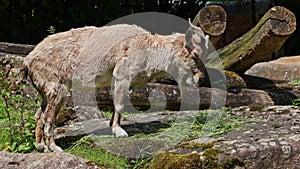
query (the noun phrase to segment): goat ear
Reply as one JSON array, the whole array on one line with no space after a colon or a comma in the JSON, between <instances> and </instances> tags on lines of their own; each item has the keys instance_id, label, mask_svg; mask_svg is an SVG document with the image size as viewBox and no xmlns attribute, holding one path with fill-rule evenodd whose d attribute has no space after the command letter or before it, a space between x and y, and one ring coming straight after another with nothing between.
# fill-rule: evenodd
<instances>
[{"instance_id":1,"label":"goat ear","mask_svg":"<svg viewBox=\"0 0 300 169\"><path fill-rule=\"evenodd\" d=\"M208 48L209 40L209 36L204 34L204 33L201 29L201 28L196 26L191 23L190 18L189 21L190 26L185 35L185 47L189 49L190 51L194 52L199 56L201 56L207 52Z\"/></svg>"}]
</instances>

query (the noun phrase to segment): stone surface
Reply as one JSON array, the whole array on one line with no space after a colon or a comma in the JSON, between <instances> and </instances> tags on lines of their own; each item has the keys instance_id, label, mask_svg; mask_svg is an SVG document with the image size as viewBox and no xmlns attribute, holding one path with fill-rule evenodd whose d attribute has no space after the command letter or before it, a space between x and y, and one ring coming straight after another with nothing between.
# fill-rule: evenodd
<instances>
[{"instance_id":1,"label":"stone surface","mask_svg":"<svg viewBox=\"0 0 300 169\"><path fill-rule=\"evenodd\" d=\"M289 57L284 57L268 62L264 62L258 63L253 66L247 71L246 70L245 74L270 79L277 81L282 81L293 82L300 79L300 56L291 56Z\"/></svg>"},{"instance_id":2,"label":"stone surface","mask_svg":"<svg viewBox=\"0 0 300 169\"><path fill-rule=\"evenodd\" d=\"M225 152L224 154L219 154L219 162L222 163L229 159L238 159L239 163L239 167L245 169L278 169L287 168L300 169L300 126L299 122L300 118L300 108L291 106L270 106L262 109L253 111L251 107L242 107L234 109L231 113L238 116L246 119L238 130L235 130L223 135L216 136L208 138L201 138L193 140L190 142L205 143L209 143L214 142L214 148L219 148ZM202 149L197 150L192 149L189 151L185 150L184 153L202 153ZM183 152L177 149L171 152Z\"/></svg>"},{"instance_id":3,"label":"stone surface","mask_svg":"<svg viewBox=\"0 0 300 169\"><path fill-rule=\"evenodd\" d=\"M174 119L174 118L181 119L185 117L185 115L193 116L199 113L197 111L185 111L180 113L178 112L153 112L149 113L145 112L135 113L129 113L122 116L126 116L122 120L122 126L125 128L129 135L133 135L137 133L142 132L145 130L143 125L150 125L152 130L162 128L169 127L171 126L165 126L163 123L168 121ZM56 139L63 141L70 140L75 140L83 136L91 134L104 136L113 137L109 124L110 120L109 118L94 118L96 119L91 119L83 121L77 121L75 118L75 122L71 120L70 124L65 125L57 128L55 130L56 135Z\"/></svg>"},{"instance_id":4,"label":"stone surface","mask_svg":"<svg viewBox=\"0 0 300 169\"><path fill-rule=\"evenodd\" d=\"M0 168L3 169L72 169L99 169L101 168L94 163L95 162L88 161L77 156L65 153L37 153L21 154L7 153L9 152L0 151Z\"/></svg>"},{"instance_id":5,"label":"stone surface","mask_svg":"<svg viewBox=\"0 0 300 169\"><path fill-rule=\"evenodd\" d=\"M244 119L238 129L225 134L216 136L199 138L189 141L204 144L208 144L214 142L214 148L219 148L226 153L218 154L218 159L220 163L224 163L229 160L233 159L237 162L235 167L243 169L263 169L270 168L274 169L291 168L295 169L300 168L300 147L299 143L300 139L300 107L294 106L269 106L263 107L255 106L234 108L228 112L231 116L235 116ZM159 151L174 147L179 144L180 140L175 144L168 144L168 140L160 139L156 137L143 138L133 137L139 133L147 133L147 128L151 129L150 134L156 130L169 128L171 126L163 126L162 123L171 119L185 117L175 112L153 112L151 113L127 115L123 121L123 126L133 138L117 140L111 136L106 136L95 139L94 146L101 147L112 153L128 157L145 157L152 156ZM82 135L86 133L97 135L98 134L110 135L110 132L107 124L109 119L103 120L99 119L77 123L78 127L66 128L69 131L65 133L65 138L72 137L71 133L80 131ZM175 154L190 154L192 153L203 154L203 148L176 148L168 151ZM76 128L85 128L79 125L87 125L85 130L76 130ZM148 148L144 149L145 153L141 152L141 148ZM197 114L197 111L191 112L191 114Z\"/></svg>"},{"instance_id":6,"label":"stone surface","mask_svg":"<svg viewBox=\"0 0 300 169\"><path fill-rule=\"evenodd\" d=\"M270 168L274 169L291 168L296 169L300 168L300 147L299 142L300 135L299 124L295 124L294 121L300 120L300 112L299 107L269 107L259 111L252 112L251 115L246 110L240 114L245 117L249 116L247 122L243 126L241 130L231 132L223 136L215 137L217 139L226 141L217 142L215 146L220 147L231 154L227 156L220 157L220 161L230 158L238 158L242 160L245 165L245 168L250 169L263 169ZM230 142L233 144L225 144Z\"/></svg>"}]
</instances>

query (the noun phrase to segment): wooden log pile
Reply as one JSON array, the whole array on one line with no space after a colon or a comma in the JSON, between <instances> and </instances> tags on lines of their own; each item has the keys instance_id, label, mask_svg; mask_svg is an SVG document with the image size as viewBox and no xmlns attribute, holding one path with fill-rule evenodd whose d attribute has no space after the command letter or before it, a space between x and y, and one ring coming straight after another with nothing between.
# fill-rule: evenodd
<instances>
[{"instance_id":1,"label":"wooden log pile","mask_svg":"<svg viewBox=\"0 0 300 169\"><path fill-rule=\"evenodd\" d=\"M213 67L219 62L215 58L215 54L218 54L219 58L220 58L225 70L230 70L240 74L244 73L247 70L256 63L266 60L270 58L274 52L279 50L296 29L296 20L295 16L292 12L285 8L280 6L275 6L268 11L262 18L257 25L241 37L221 49L218 50L217 53L211 53L208 59L210 59L207 64L208 67Z\"/></svg>"}]
</instances>

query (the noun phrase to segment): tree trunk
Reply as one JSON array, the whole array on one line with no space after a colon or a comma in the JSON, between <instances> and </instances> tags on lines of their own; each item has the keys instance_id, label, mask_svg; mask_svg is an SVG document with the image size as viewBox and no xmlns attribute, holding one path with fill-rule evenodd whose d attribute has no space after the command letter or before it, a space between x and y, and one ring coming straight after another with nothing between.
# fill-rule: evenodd
<instances>
[{"instance_id":1,"label":"tree trunk","mask_svg":"<svg viewBox=\"0 0 300 169\"><path fill-rule=\"evenodd\" d=\"M221 6L212 5L202 8L199 12L194 18L192 23L197 26L201 27L201 28L204 32L210 36L210 40L214 47L217 48L223 44L220 44L222 37L223 34L226 28L227 16L226 12L225 11Z\"/></svg>"},{"instance_id":2,"label":"tree trunk","mask_svg":"<svg viewBox=\"0 0 300 169\"><path fill-rule=\"evenodd\" d=\"M233 71L240 74L244 73L247 70L254 64L265 60L271 57L272 53L280 49L291 34L295 31L296 27L296 19L294 14L290 11L283 7L277 6L270 9L263 17L255 27L241 37L230 44L219 50L217 52L222 63L223 63L224 69ZM208 57L207 67L213 67L218 64L218 60L215 53L211 53Z\"/></svg>"},{"instance_id":3,"label":"tree trunk","mask_svg":"<svg viewBox=\"0 0 300 169\"><path fill-rule=\"evenodd\" d=\"M0 42L0 52L6 53L17 54L26 55L31 51L33 50L35 46L33 45L17 44L12 43Z\"/></svg>"},{"instance_id":4,"label":"tree trunk","mask_svg":"<svg viewBox=\"0 0 300 169\"><path fill-rule=\"evenodd\" d=\"M145 87L137 88L130 90L130 100L132 105L138 110L146 110L150 108L149 94L150 96L152 91L159 91L163 92L165 96L166 105L160 95L151 96L155 98L151 103L151 110L172 110L177 111L181 109L181 104L184 103L184 104L195 103L200 104L199 109L205 109L210 107L214 107L217 101L222 101L226 98L226 102L225 102L219 106L229 106L232 107L252 105L291 105L294 99L300 98L300 90L263 90L243 89L238 93L231 93L220 89L212 88L201 87L194 89L190 89L188 93L199 93L200 98L197 102L188 99L181 102L181 98L180 91L179 87L175 85L159 84L155 83L150 83ZM113 100L111 94L111 88L107 87L108 88L102 88L96 91L96 98L98 106L102 109L113 109ZM83 105L87 106L92 101L85 98L73 98L73 100L76 99L80 100ZM211 101L212 95L217 96L215 101ZM75 97L83 97L80 94ZM220 98L224 96L225 98ZM192 107L193 105L189 105Z\"/></svg>"}]
</instances>

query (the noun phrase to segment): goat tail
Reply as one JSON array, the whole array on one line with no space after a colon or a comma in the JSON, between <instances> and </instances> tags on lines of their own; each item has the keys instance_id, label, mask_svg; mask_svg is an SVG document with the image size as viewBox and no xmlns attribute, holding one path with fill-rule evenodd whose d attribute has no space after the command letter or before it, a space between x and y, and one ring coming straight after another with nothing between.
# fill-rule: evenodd
<instances>
[{"instance_id":1,"label":"goat tail","mask_svg":"<svg viewBox=\"0 0 300 169\"><path fill-rule=\"evenodd\" d=\"M20 74L21 72L24 76L23 75L24 80L29 80L35 89L37 89L36 84L34 82L34 80L33 80L31 75L30 72L28 65L24 64L24 61L21 69L21 70Z\"/></svg>"},{"instance_id":2,"label":"goat tail","mask_svg":"<svg viewBox=\"0 0 300 169\"><path fill-rule=\"evenodd\" d=\"M20 72L24 74L24 78L27 79L29 75L29 70L27 66L23 65L20 71L22 71Z\"/></svg>"}]
</instances>

